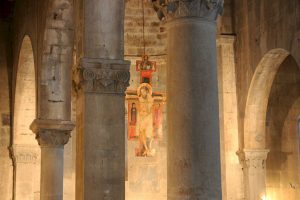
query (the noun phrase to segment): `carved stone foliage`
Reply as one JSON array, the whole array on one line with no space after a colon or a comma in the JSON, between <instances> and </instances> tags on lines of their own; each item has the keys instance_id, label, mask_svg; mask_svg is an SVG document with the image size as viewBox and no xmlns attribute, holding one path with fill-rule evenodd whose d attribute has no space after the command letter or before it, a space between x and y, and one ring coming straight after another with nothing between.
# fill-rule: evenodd
<instances>
[{"instance_id":1,"label":"carved stone foliage","mask_svg":"<svg viewBox=\"0 0 300 200\"><path fill-rule=\"evenodd\" d=\"M41 147L62 147L68 142L71 135L70 136L70 132L66 131L60 131L48 130L45 130L41 131L36 134L36 138L38 142Z\"/></svg>"},{"instance_id":2,"label":"carved stone foliage","mask_svg":"<svg viewBox=\"0 0 300 200\"><path fill-rule=\"evenodd\" d=\"M119 94L124 95L125 91L129 85L130 76L129 69L130 63L126 61L118 60L91 59L84 58L81 63L80 74L80 84L82 88L83 88L85 92L90 92L106 94Z\"/></svg>"},{"instance_id":3,"label":"carved stone foliage","mask_svg":"<svg viewBox=\"0 0 300 200\"><path fill-rule=\"evenodd\" d=\"M206 20L209 21L215 21L220 13L222 15L224 0L154 0L153 2L153 6L160 20L164 21L165 20L171 20L176 18L195 17L201 18Z\"/></svg>"},{"instance_id":4,"label":"carved stone foliage","mask_svg":"<svg viewBox=\"0 0 300 200\"><path fill-rule=\"evenodd\" d=\"M12 149L14 160L17 163L30 163L32 164L37 163L39 156L38 147L33 146L29 145L14 145L12 148Z\"/></svg>"},{"instance_id":5,"label":"carved stone foliage","mask_svg":"<svg viewBox=\"0 0 300 200\"><path fill-rule=\"evenodd\" d=\"M41 147L51 147L60 148L64 146L69 140L71 136L71 132L74 128L74 124L73 123L69 121L57 120L46 120L36 119L31 125L30 127L33 132L35 132L37 141Z\"/></svg>"},{"instance_id":6,"label":"carved stone foliage","mask_svg":"<svg viewBox=\"0 0 300 200\"><path fill-rule=\"evenodd\" d=\"M256 150L244 150L237 153L239 157L240 161L240 162L243 166L243 168L256 169L260 169L264 170L266 167L266 161L269 150L263 149L258 149Z\"/></svg>"}]
</instances>

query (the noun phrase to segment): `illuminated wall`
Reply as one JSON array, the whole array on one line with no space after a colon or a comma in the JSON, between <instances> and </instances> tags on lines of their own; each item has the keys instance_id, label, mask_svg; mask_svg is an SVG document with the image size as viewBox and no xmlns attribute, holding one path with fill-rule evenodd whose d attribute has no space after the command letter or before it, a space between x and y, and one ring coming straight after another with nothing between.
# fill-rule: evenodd
<instances>
[{"instance_id":1,"label":"illuminated wall","mask_svg":"<svg viewBox=\"0 0 300 200\"><path fill-rule=\"evenodd\" d=\"M145 39L143 39L143 19L142 15L143 9L142 1L133 1L131 0L126 2L125 17L125 59L131 61L130 71L131 75L130 85L127 91L126 98L126 111L125 116L126 134L126 199L147 200L157 199L158 200L165 200L167 193L167 168L166 157L167 153L166 122L165 98L166 86L166 57L165 59L166 47L165 41L166 35L165 29L160 23L151 5L151 1L145 1L144 7L145 19L144 23L145 27ZM150 99L144 103L140 103L141 96L138 93L141 83L141 71L136 70L136 61L141 61L144 53L144 43L146 47L145 52L149 57L149 61L156 61L156 71L152 72L151 85L147 85L152 89L152 95L149 94ZM148 146L151 139L151 149L147 155L142 144L139 130L143 130L143 126L149 132L153 133L153 139L148 138ZM152 108L148 116L149 122L147 126L147 120L142 123L140 113L142 109L142 104L147 104ZM132 110L132 102L136 108L136 123L133 122L134 108ZM155 122L160 121L154 125L150 122ZM160 110L156 109L161 105ZM135 132L136 136L133 136Z\"/></svg>"},{"instance_id":2,"label":"illuminated wall","mask_svg":"<svg viewBox=\"0 0 300 200\"><path fill-rule=\"evenodd\" d=\"M36 116L36 77L32 45L29 37L25 36L23 40L19 56L18 64L16 69L17 71L16 75L14 103L13 134L13 160L15 164L14 171L15 174L14 179L15 183L14 188L15 199L19 199L30 200L39 198L40 162L40 149L35 138L35 134L28 128Z\"/></svg>"},{"instance_id":3,"label":"illuminated wall","mask_svg":"<svg viewBox=\"0 0 300 200\"><path fill-rule=\"evenodd\" d=\"M300 167L298 125L298 119L300 112L300 71L297 64L292 57L288 57L282 64L276 76L272 87L268 105L266 126L267 148L270 149L267 160L267 197L272 200L280 199L298 200L300 197Z\"/></svg>"}]
</instances>

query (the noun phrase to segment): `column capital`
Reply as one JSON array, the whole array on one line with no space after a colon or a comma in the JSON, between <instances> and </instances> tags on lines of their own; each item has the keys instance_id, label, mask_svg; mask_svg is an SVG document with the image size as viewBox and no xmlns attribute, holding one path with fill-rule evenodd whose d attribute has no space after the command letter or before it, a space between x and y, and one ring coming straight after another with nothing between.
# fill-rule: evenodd
<instances>
[{"instance_id":1,"label":"column capital","mask_svg":"<svg viewBox=\"0 0 300 200\"><path fill-rule=\"evenodd\" d=\"M227 44L231 45L234 44L235 40L236 42L236 36L232 35L218 35L217 38L217 45L223 45Z\"/></svg>"},{"instance_id":2,"label":"column capital","mask_svg":"<svg viewBox=\"0 0 300 200\"><path fill-rule=\"evenodd\" d=\"M183 18L198 18L202 19L206 21L215 22L219 14L222 14L223 10L223 8L224 0L170 0L160 1L156 0L152 3L154 8L157 13L159 19L163 21L169 21L174 19Z\"/></svg>"},{"instance_id":3,"label":"column capital","mask_svg":"<svg viewBox=\"0 0 300 200\"><path fill-rule=\"evenodd\" d=\"M250 168L261 169L265 169L265 166L267 157L269 150L267 149L245 149L241 151L236 152L239 157L240 163L244 166L242 167Z\"/></svg>"},{"instance_id":4,"label":"column capital","mask_svg":"<svg viewBox=\"0 0 300 200\"><path fill-rule=\"evenodd\" d=\"M115 94L124 95L126 90L129 85L130 75L129 69L130 67L130 61L120 60L99 59L87 58L83 58L81 61L80 72L79 77L80 75L80 87L86 92L105 94Z\"/></svg>"},{"instance_id":5,"label":"column capital","mask_svg":"<svg viewBox=\"0 0 300 200\"><path fill-rule=\"evenodd\" d=\"M70 121L60 120L40 119L35 119L29 128L36 134L36 138L38 142L41 147L63 147L68 141L71 135L70 134L74 127L74 124Z\"/></svg>"},{"instance_id":6,"label":"column capital","mask_svg":"<svg viewBox=\"0 0 300 200\"><path fill-rule=\"evenodd\" d=\"M12 155L14 159L13 159L15 163L33 164L37 163L39 156L38 150L39 150L38 146L34 145L24 145L14 144L11 148Z\"/></svg>"}]
</instances>

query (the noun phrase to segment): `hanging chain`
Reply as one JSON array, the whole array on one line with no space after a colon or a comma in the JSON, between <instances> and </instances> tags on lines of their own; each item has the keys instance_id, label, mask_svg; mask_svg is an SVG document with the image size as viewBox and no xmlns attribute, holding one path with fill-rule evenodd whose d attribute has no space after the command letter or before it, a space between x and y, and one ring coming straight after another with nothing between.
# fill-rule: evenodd
<instances>
[{"instance_id":1,"label":"hanging chain","mask_svg":"<svg viewBox=\"0 0 300 200\"><path fill-rule=\"evenodd\" d=\"M144 1L146 0L142 0L142 7L143 21L143 25L142 23L143 27L143 30L142 28L143 32L143 46L144 50L143 48L144 53L143 51L143 56L146 55L146 50L145 35L145 15L144 11L145 13L144 6Z\"/></svg>"}]
</instances>

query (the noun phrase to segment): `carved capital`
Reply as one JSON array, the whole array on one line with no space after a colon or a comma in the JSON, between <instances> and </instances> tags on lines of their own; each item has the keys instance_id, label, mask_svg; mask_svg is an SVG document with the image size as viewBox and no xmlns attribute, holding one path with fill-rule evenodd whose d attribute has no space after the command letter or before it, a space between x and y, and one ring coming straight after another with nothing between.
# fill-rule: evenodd
<instances>
[{"instance_id":1,"label":"carved capital","mask_svg":"<svg viewBox=\"0 0 300 200\"><path fill-rule=\"evenodd\" d=\"M265 169L266 165L266 161L269 150L265 149L245 149L242 151L237 152L237 154L239 157L240 163L242 164L243 168L254 169Z\"/></svg>"},{"instance_id":2,"label":"carved capital","mask_svg":"<svg viewBox=\"0 0 300 200\"><path fill-rule=\"evenodd\" d=\"M30 127L32 131L36 134L36 138L38 142L41 147L53 147L60 148L64 146L68 141L71 135L70 134L74 127L73 123L69 121L59 120L46 120L36 119L31 125Z\"/></svg>"},{"instance_id":3,"label":"carved capital","mask_svg":"<svg viewBox=\"0 0 300 200\"><path fill-rule=\"evenodd\" d=\"M81 60L80 75L80 84L84 91L87 92L106 94L117 94L124 95L126 90L129 85L130 75L129 71L130 63L129 61L119 60L94 59L84 58Z\"/></svg>"},{"instance_id":4,"label":"carved capital","mask_svg":"<svg viewBox=\"0 0 300 200\"><path fill-rule=\"evenodd\" d=\"M217 18L219 14L222 14L223 10L223 8L224 0L164 0L162 1L158 0L154 0L153 2L153 6L160 20L165 21L165 20L169 21L173 19L192 17L193 18L200 18L204 20L214 22Z\"/></svg>"},{"instance_id":5,"label":"carved capital","mask_svg":"<svg viewBox=\"0 0 300 200\"><path fill-rule=\"evenodd\" d=\"M13 145L11 149L12 151L12 155L14 159L13 159L15 163L33 164L37 163L39 156L39 150L38 146L30 145Z\"/></svg>"}]
</instances>

